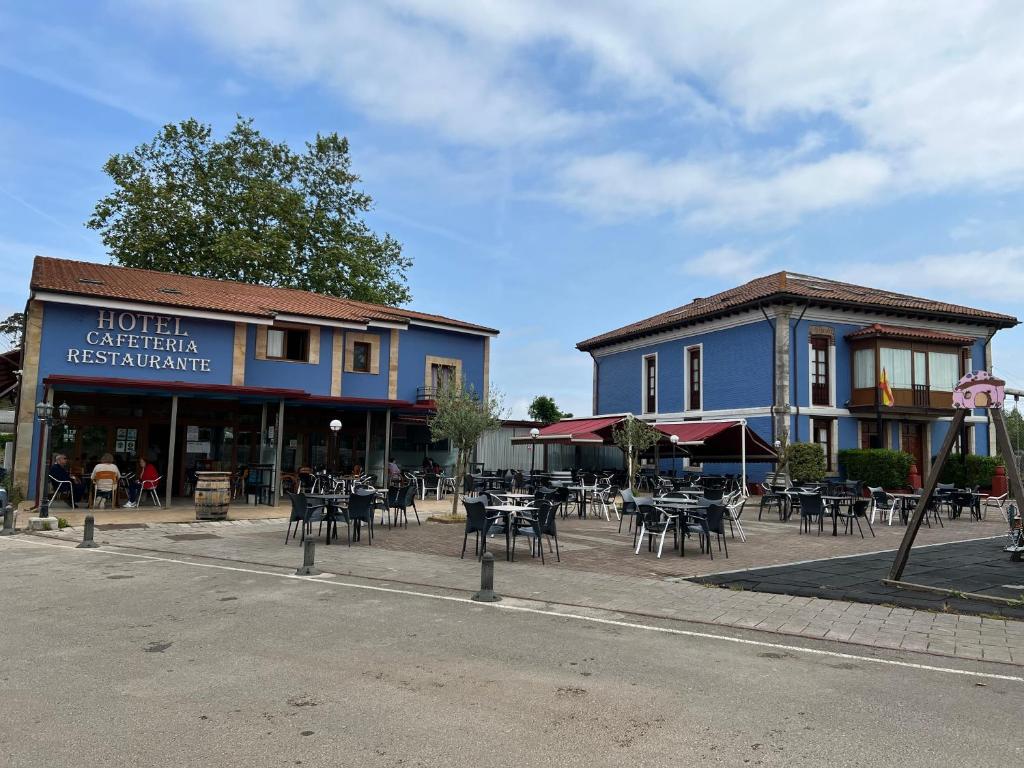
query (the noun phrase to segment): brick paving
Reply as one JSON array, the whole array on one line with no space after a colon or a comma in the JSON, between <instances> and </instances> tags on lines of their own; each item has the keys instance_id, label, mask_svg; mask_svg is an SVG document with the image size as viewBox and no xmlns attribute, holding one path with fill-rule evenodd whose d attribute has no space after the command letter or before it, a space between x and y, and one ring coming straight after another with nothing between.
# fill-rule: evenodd
<instances>
[{"instance_id":1,"label":"brick paving","mask_svg":"<svg viewBox=\"0 0 1024 768\"><path fill-rule=\"evenodd\" d=\"M524 551L512 564L503 559L503 542L495 540L491 547L498 558L496 588L505 596L639 615L763 631L787 635L962 658L988 660L1024 666L1024 622L809 597L714 588L688 581L694 575L768 564L895 548L904 529L879 526L878 537L798 535L796 522L751 521L746 524L748 542L729 539L730 559L701 555L689 545L685 559L667 551L660 560L645 550L633 556L630 533L617 534L617 523L571 518L558 522L563 561L543 566ZM478 583L479 567L474 558L459 559L463 526L426 522L420 527L413 522L408 529L391 530L378 526L373 545L317 547L317 567L339 575L471 592ZM208 557L292 569L302 560L299 546L284 546L284 520L242 520L217 523L151 524L144 528L98 531L97 539L103 543L193 557ZM940 529L924 529L918 541L923 544L996 535L1003 527L994 521L978 523L961 520ZM75 540L82 534L73 528L46 536Z\"/></svg>"}]
</instances>

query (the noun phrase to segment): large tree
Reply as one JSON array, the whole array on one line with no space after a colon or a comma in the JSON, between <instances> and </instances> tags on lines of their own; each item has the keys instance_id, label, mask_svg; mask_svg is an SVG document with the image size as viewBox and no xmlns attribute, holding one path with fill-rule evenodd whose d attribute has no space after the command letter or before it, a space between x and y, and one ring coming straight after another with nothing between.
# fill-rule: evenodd
<instances>
[{"instance_id":1,"label":"large tree","mask_svg":"<svg viewBox=\"0 0 1024 768\"><path fill-rule=\"evenodd\" d=\"M0 321L0 351L4 351L20 347L22 338L25 321L24 313L17 312Z\"/></svg>"},{"instance_id":2,"label":"large tree","mask_svg":"<svg viewBox=\"0 0 1024 768\"><path fill-rule=\"evenodd\" d=\"M528 408L528 413L531 419L547 424L555 423L564 418L569 418L573 414L562 412L552 397L544 395L537 395Z\"/></svg>"},{"instance_id":3,"label":"large tree","mask_svg":"<svg viewBox=\"0 0 1024 768\"><path fill-rule=\"evenodd\" d=\"M211 127L193 119L165 126L153 140L125 154L114 154L103 166L116 188L98 202L86 226L100 231L112 258L121 265L298 289L396 306L410 300L405 273L411 264L394 238L372 232L361 217L372 207L372 197L356 188L359 177L352 173L347 139L336 134L318 135L298 154L286 144L270 142L254 128L252 119L238 118L234 128L221 140L214 139Z\"/></svg>"}]
</instances>

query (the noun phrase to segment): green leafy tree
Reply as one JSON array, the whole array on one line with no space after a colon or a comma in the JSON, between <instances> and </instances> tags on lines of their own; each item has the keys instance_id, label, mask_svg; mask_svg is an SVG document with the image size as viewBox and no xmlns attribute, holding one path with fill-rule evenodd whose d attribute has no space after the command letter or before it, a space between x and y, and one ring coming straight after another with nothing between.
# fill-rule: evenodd
<instances>
[{"instance_id":1,"label":"green leafy tree","mask_svg":"<svg viewBox=\"0 0 1024 768\"><path fill-rule=\"evenodd\" d=\"M635 490L635 481L634 472L639 454L652 448L662 437L662 433L645 422L630 415L612 430L612 435L613 440L626 456L627 474L631 491Z\"/></svg>"},{"instance_id":2,"label":"green leafy tree","mask_svg":"<svg viewBox=\"0 0 1024 768\"><path fill-rule=\"evenodd\" d=\"M352 173L347 139L335 133L317 136L300 154L286 144L270 142L253 127L253 121L239 116L233 129L221 140L213 139L212 128L193 119L165 126L151 142L139 145L128 154L114 154L103 166L116 188L98 202L87 226L101 232L102 239L114 261L125 266L148 268L175 273L302 289L342 297L392 305L405 304L410 298L405 274L412 261L402 256L400 244L389 235L379 236L369 229L361 216L372 208L372 197L356 188L359 177Z\"/></svg>"},{"instance_id":3,"label":"green leafy tree","mask_svg":"<svg viewBox=\"0 0 1024 768\"><path fill-rule=\"evenodd\" d=\"M429 421L432 441L448 440L457 452L455 471L455 486L457 490L452 499L452 516L458 516L458 502L471 455L481 435L501 428L504 407L502 396L491 389L488 398L482 398L464 381L444 384L435 394L436 413Z\"/></svg>"},{"instance_id":4,"label":"green leafy tree","mask_svg":"<svg viewBox=\"0 0 1024 768\"><path fill-rule=\"evenodd\" d=\"M25 319L24 313L17 312L0 321L0 341L3 350L15 349L21 345L22 336L24 327Z\"/></svg>"},{"instance_id":5,"label":"green leafy tree","mask_svg":"<svg viewBox=\"0 0 1024 768\"><path fill-rule=\"evenodd\" d=\"M537 395L529 406L528 413L531 419L547 424L552 424L564 418L568 418L573 417L571 413L562 412L558 407L553 398L545 395Z\"/></svg>"}]
</instances>

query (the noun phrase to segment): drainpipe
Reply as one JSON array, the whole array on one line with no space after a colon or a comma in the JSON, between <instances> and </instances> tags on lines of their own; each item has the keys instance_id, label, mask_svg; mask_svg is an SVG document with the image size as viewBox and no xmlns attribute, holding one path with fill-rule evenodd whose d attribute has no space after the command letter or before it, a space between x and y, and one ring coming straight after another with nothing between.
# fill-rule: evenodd
<instances>
[{"instance_id":1,"label":"drainpipe","mask_svg":"<svg viewBox=\"0 0 1024 768\"><path fill-rule=\"evenodd\" d=\"M766 321L772 329L773 335L773 342L771 359L772 363L771 379L772 385L772 401L770 405L771 439L774 444L776 438L775 421L774 418L778 396L776 377L777 369L776 363L775 336L777 332L776 325L768 315L764 308L763 304L759 303L758 307L764 316Z\"/></svg>"},{"instance_id":2,"label":"drainpipe","mask_svg":"<svg viewBox=\"0 0 1024 768\"><path fill-rule=\"evenodd\" d=\"M797 335L797 330L809 306L809 302L807 302L792 329L791 344L792 349L793 365L792 377L794 394L793 400L795 412L795 437L794 442L800 442L800 417L799 394L799 385L800 375L798 363L798 351L800 344L796 341Z\"/></svg>"}]
</instances>

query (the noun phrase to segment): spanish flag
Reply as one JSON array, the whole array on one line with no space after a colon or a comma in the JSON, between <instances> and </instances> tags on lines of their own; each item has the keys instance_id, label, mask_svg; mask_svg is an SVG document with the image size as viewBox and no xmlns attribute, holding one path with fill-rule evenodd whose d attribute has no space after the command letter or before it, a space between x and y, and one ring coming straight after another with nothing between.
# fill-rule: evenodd
<instances>
[{"instance_id":1,"label":"spanish flag","mask_svg":"<svg viewBox=\"0 0 1024 768\"><path fill-rule=\"evenodd\" d=\"M879 384L882 405L889 407L894 406L894 396L888 380L886 369L882 367L881 378Z\"/></svg>"}]
</instances>

